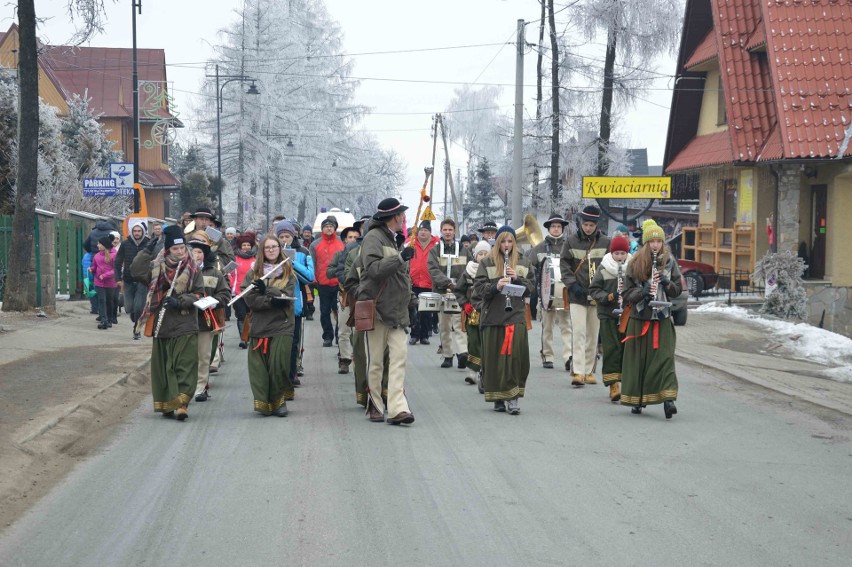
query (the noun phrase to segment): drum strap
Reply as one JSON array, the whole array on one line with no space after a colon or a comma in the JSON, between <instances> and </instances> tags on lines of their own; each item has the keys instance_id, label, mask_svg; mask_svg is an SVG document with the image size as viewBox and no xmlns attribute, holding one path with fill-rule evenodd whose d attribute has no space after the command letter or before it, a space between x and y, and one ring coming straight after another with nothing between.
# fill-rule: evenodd
<instances>
[{"instance_id":1,"label":"drum strap","mask_svg":"<svg viewBox=\"0 0 852 567\"><path fill-rule=\"evenodd\" d=\"M589 257L591 249L595 246L597 238L595 238L590 245L584 256L581 261L578 265L576 269L574 270L573 275L577 276L576 275L584 263Z\"/></svg>"}]
</instances>

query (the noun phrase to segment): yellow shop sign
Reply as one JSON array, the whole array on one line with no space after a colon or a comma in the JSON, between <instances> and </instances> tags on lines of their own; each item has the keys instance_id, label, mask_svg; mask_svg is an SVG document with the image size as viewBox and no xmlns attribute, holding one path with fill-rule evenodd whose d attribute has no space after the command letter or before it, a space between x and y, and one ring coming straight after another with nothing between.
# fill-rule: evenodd
<instances>
[{"instance_id":1,"label":"yellow shop sign","mask_svg":"<svg viewBox=\"0 0 852 567\"><path fill-rule=\"evenodd\" d=\"M583 177L582 192L583 198L630 199L667 199L671 197L671 177Z\"/></svg>"}]
</instances>

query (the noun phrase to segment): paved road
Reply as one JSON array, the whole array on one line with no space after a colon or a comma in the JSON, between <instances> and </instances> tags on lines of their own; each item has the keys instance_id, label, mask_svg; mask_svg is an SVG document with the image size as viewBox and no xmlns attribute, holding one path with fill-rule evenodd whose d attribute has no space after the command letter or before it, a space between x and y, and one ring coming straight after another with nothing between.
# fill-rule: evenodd
<instances>
[{"instance_id":1,"label":"paved road","mask_svg":"<svg viewBox=\"0 0 852 567\"><path fill-rule=\"evenodd\" d=\"M852 551L852 485L848 482L852 453L849 418L681 363L681 414L666 422L659 405L640 417L608 402L603 385L571 389L566 373L534 366L520 417L497 414L463 380L462 370L440 370L434 346L411 348L407 391L417 422L409 428L369 423L355 404L351 375L338 376L332 349L309 348L306 379L287 418L264 418L253 412L243 353L229 347L227 364L216 381L212 402L191 405L189 422L181 424L152 414L146 401L108 446L80 467L0 538L0 565L362 565L846 565ZM318 345L317 323L310 323L308 344Z\"/></svg>"}]
</instances>

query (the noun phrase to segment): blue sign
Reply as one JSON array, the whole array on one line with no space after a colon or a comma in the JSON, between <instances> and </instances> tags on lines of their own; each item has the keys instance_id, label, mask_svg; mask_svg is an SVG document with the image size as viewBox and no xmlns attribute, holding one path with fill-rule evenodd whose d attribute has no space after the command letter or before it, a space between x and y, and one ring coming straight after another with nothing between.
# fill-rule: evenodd
<instances>
[{"instance_id":1,"label":"blue sign","mask_svg":"<svg viewBox=\"0 0 852 567\"><path fill-rule=\"evenodd\" d=\"M133 197L133 187L117 187L115 178L83 178L83 197Z\"/></svg>"},{"instance_id":2,"label":"blue sign","mask_svg":"<svg viewBox=\"0 0 852 567\"><path fill-rule=\"evenodd\" d=\"M109 164L110 177L116 181L116 187L120 188L125 187L133 187L135 167L133 163L127 162L114 162Z\"/></svg>"}]
</instances>

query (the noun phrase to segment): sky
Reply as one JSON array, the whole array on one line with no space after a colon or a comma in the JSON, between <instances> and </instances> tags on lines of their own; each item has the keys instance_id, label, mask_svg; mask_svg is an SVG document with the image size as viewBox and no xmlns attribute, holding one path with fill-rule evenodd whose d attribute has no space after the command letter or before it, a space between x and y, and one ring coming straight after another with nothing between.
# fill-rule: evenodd
<instances>
[{"instance_id":1,"label":"sky","mask_svg":"<svg viewBox=\"0 0 852 567\"><path fill-rule=\"evenodd\" d=\"M513 114L515 66L515 37L518 18L532 23L540 18L537 0L432 0L427 2L324 0L329 13L342 27L344 50L356 61L353 76L362 78L355 102L369 106L374 113L363 121L364 128L373 132L385 147L394 149L407 163L408 178L401 195L405 204L416 209L425 168L431 161L430 116L447 108L455 89L467 84L505 84L501 105L509 117ZM164 48L168 72L179 115L188 127L178 135L178 140L188 141L192 136L192 117L205 72L198 67L212 55L211 45L217 43L219 30L236 20L241 0L142 0L142 14L137 16L138 48ZM617 132L629 147L648 149L649 165L662 164L671 95L667 79L661 79L644 100L626 114L623 127ZM107 31L94 37L88 45L102 47L131 47L131 0L107 1ZM41 0L36 4L37 16L47 19L39 26L39 37L44 43L61 44L67 42L74 31L65 10L69 0ZM535 53L528 50L525 59L525 114L534 116ZM450 159L452 170L464 169L467 158L462 149L451 144ZM663 59L654 64L659 73L674 74L674 59ZM9 5L0 25L4 30L13 22L14 11ZM537 23L527 25L527 42L538 41ZM435 183L435 202L443 202L443 175ZM590 52L603 59L603 47L599 46L600 53ZM436 160L436 170L440 171L443 162ZM376 51L397 53L369 54Z\"/></svg>"}]
</instances>

